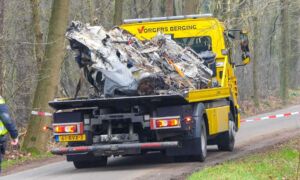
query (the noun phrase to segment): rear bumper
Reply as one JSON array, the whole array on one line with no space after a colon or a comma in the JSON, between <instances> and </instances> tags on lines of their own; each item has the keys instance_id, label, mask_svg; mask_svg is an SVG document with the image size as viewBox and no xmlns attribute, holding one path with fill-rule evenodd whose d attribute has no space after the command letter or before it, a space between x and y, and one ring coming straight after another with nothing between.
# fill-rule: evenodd
<instances>
[{"instance_id":1,"label":"rear bumper","mask_svg":"<svg viewBox=\"0 0 300 180\"><path fill-rule=\"evenodd\" d=\"M57 148L52 149L51 152L52 154L61 155L65 155L63 154L70 155L88 153L93 153L97 155L102 156L119 155L138 154L143 150L160 150L179 147L179 145L178 141L171 141L167 142L159 142L141 143L119 144L98 145L86 146L69 147Z\"/></svg>"}]
</instances>

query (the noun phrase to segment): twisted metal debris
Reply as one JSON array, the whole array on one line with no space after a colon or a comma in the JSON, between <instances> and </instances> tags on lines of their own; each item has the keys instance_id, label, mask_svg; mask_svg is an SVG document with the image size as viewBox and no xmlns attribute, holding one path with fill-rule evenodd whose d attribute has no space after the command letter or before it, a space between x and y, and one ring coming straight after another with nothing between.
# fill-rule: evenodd
<instances>
[{"instance_id":1,"label":"twisted metal debris","mask_svg":"<svg viewBox=\"0 0 300 180\"><path fill-rule=\"evenodd\" d=\"M204 60L194 51L188 47L183 48L166 35L158 33L156 37L149 41L140 41L124 30L117 28L107 31L101 26L91 26L80 22L74 21L68 29L65 36L70 40L70 44L72 49L75 53L76 60L80 67L86 68L88 72L87 80L97 89L103 89L102 93L106 97L122 95L141 95L177 93L181 93L187 90L201 88L201 84L207 85L210 81L213 71L204 65ZM101 78L96 77L100 74Z\"/></svg>"}]
</instances>

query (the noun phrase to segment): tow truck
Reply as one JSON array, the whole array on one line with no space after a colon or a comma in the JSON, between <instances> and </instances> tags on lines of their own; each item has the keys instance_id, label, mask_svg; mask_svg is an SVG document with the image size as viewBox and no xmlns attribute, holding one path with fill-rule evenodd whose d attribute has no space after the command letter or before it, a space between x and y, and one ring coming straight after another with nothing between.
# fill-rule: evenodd
<instances>
[{"instance_id":1,"label":"tow truck","mask_svg":"<svg viewBox=\"0 0 300 180\"><path fill-rule=\"evenodd\" d=\"M157 150L168 156L172 156L175 160L190 159L203 162L207 155L207 145L217 145L218 149L224 151L233 151L236 133L240 127L240 115L239 111L237 78L235 74L235 67L247 65L250 61L247 34L241 30L227 30L222 22L208 14L197 15L175 16L124 20L124 24L119 26L141 40L148 40L152 38L159 32L168 35L183 46L189 46L198 52L208 47L216 54L215 65L215 77L217 81L217 86L213 86L202 89L189 90L181 94L171 94L102 98L96 98L56 99L48 103L56 111L53 115L53 134L57 142L67 142L67 146L51 149L52 154L66 155L67 161L72 161L76 168L83 168L107 165L107 158L113 156L143 155ZM240 41L241 60L232 59L232 41Z\"/></svg>"}]
</instances>

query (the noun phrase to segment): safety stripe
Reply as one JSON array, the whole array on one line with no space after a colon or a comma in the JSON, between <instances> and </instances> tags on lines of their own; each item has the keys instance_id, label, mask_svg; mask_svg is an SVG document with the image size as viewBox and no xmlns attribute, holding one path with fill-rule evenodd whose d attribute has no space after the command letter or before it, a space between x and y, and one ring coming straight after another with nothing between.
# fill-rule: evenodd
<instances>
[{"instance_id":1,"label":"safety stripe","mask_svg":"<svg viewBox=\"0 0 300 180\"><path fill-rule=\"evenodd\" d=\"M259 121L270 119L284 118L296 115L299 115L300 113L300 112L291 112L287 113L274 115L271 115L263 117L256 118L252 119L244 119L240 120L241 123L245 123ZM51 117L52 115L53 114L48 112L32 111L31 114L34 115L45 117Z\"/></svg>"},{"instance_id":2,"label":"safety stripe","mask_svg":"<svg viewBox=\"0 0 300 180\"><path fill-rule=\"evenodd\" d=\"M251 119L242 119L240 122L242 123L251 122L264 120L271 119L283 118L291 116L297 115L300 113L298 112L291 112L287 113L274 115L271 115L263 117Z\"/></svg>"},{"instance_id":3,"label":"safety stripe","mask_svg":"<svg viewBox=\"0 0 300 180\"><path fill-rule=\"evenodd\" d=\"M52 113L47 112L33 111L30 113L33 115L42 116L46 117L47 116L52 116Z\"/></svg>"}]
</instances>

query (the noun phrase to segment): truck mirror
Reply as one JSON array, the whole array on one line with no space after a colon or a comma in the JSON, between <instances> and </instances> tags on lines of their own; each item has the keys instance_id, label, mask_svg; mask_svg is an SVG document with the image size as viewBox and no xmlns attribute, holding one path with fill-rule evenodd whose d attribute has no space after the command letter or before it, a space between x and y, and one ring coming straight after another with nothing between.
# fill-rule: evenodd
<instances>
[{"instance_id":1,"label":"truck mirror","mask_svg":"<svg viewBox=\"0 0 300 180\"><path fill-rule=\"evenodd\" d=\"M246 33L242 31L240 33L240 43L242 54L242 61L243 63L241 64L245 65L249 63L250 61L250 55L249 42L248 38L247 33Z\"/></svg>"},{"instance_id":2,"label":"truck mirror","mask_svg":"<svg viewBox=\"0 0 300 180\"><path fill-rule=\"evenodd\" d=\"M241 57L242 63L237 65L234 65L237 67L247 65L250 61L250 53L249 42L246 30L236 29L231 29L227 31L227 37L228 37L234 41L238 42L240 44L240 48L242 53Z\"/></svg>"}]
</instances>

